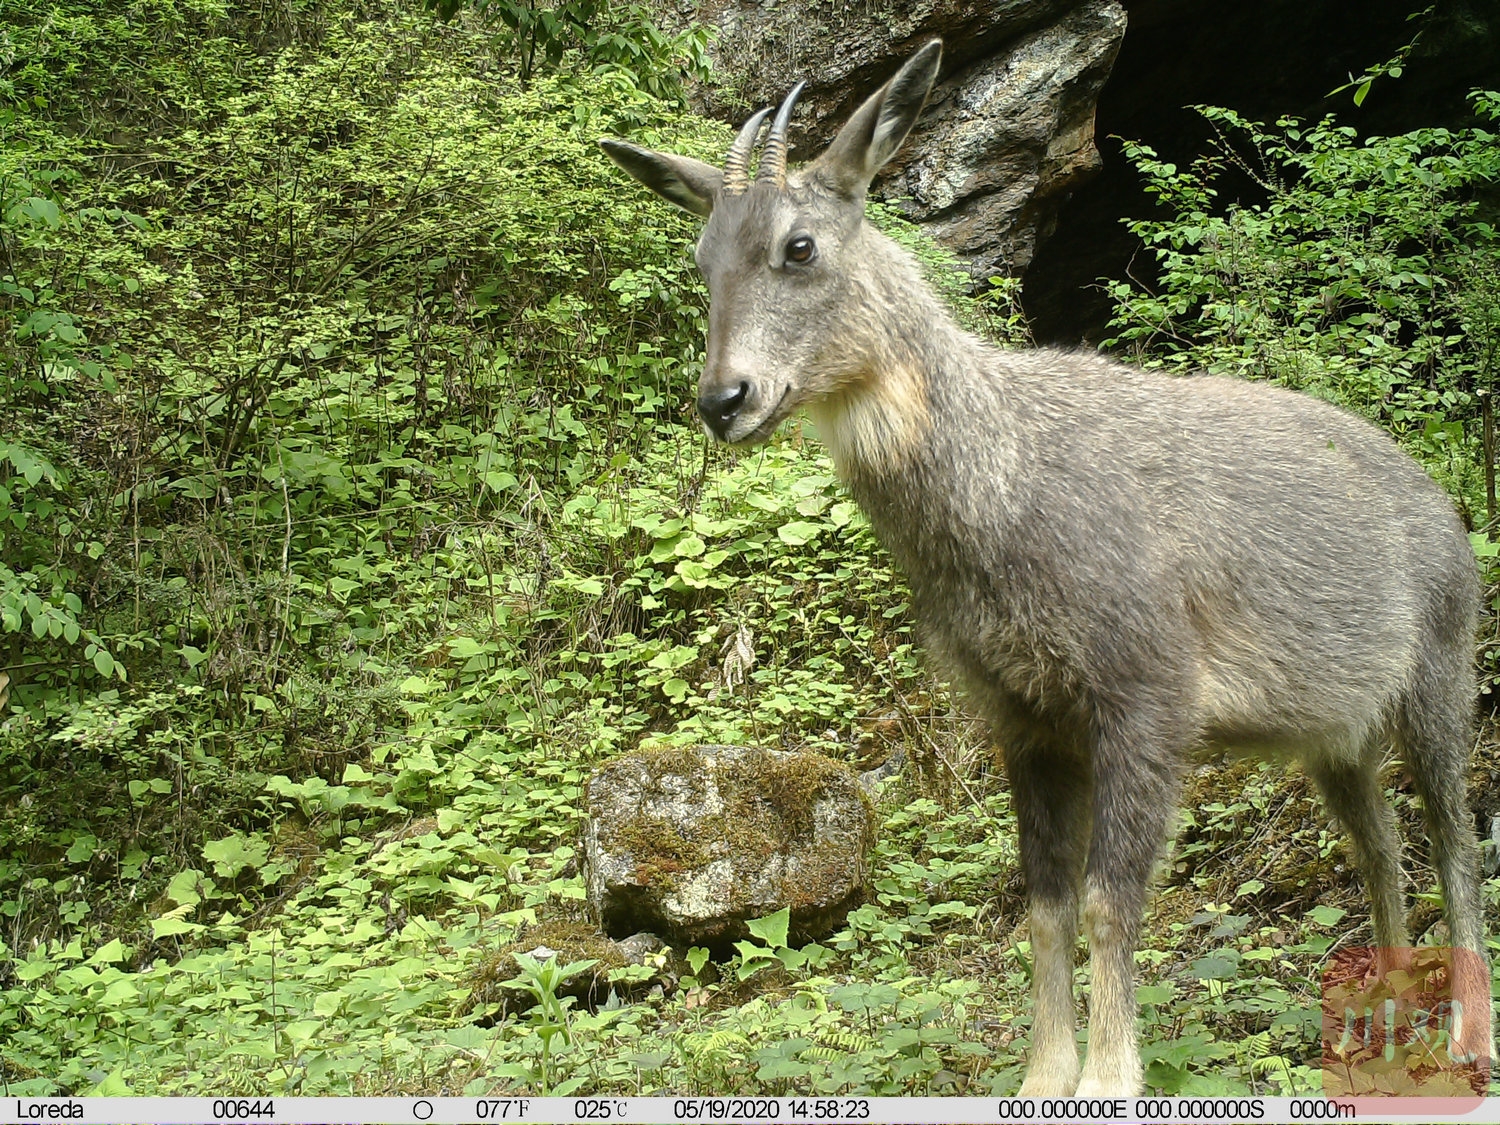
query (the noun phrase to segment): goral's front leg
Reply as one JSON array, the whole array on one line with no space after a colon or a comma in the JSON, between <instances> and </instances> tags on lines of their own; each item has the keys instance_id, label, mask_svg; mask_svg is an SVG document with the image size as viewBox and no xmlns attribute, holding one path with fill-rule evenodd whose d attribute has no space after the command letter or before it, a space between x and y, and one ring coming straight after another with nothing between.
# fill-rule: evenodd
<instances>
[{"instance_id":1,"label":"goral's front leg","mask_svg":"<svg viewBox=\"0 0 1500 1125\"><path fill-rule=\"evenodd\" d=\"M1079 1063L1076 1043L1073 984L1073 952L1079 927L1076 899L1069 897L1064 903L1050 903L1033 898L1030 913L1031 943L1034 963L1032 1051L1025 1079L1020 1090L1021 1096L1052 1097L1072 1095L1079 1080Z\"/></svg>"}]
</instances>

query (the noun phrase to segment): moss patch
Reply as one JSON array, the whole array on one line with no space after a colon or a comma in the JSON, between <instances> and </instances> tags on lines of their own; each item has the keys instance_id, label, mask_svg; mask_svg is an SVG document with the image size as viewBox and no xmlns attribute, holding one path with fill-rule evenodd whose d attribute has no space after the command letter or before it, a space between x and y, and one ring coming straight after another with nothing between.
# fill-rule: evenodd
<instances>
[{"instance_id":1,"label":"moss patch","mask_svg":"<svg viewBox=\"0 0 1500 1125\"><path fill-rule=\"evenodd\" d=\"M566 919L546 919L524 929L517 940L506 944L484 957L470 973L466 982L469 991L457 1014L465 1016L478 1012L493 1011L497 1019L511 1012L526 1010L534 1004L534 998L521 987L506 984L521 972L513 954L531 952L541 946L555 951L559 966L588 959L596 962L591 970L579 974L565 983L559 995L572 995L588 1005L609 991L609 971L622 967L626 962L617 945L593 925Z\"/></svg>"},{"instance_id":2,"label":"moss patch","mask_svg":"<svg viewBox=\"0 0 1500 1125\"><path fill-rule=\"evenodd\" d=\"M708 851L696 843L686 840L675 827L660 817L644 814L612 829L606 838L612 846L628 852L636 862L636 881L645 886L654 886L675 890L679 874L705 866L712 858Z\"/></svg>"}]
</instances>

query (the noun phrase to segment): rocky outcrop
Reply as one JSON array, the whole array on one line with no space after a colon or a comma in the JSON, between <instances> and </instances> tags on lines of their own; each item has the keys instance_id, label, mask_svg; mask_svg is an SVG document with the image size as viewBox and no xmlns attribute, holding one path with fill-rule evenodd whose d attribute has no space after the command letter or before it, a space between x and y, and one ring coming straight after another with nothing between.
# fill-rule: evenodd
<instances>
[{"instance_id":1,"label":"rocky outcrop","mask_svg":"<svg viewBox=\"0 0 1500 1125\"><path fill-rule=\"evenodd\" d=\"M874 826L857 777L848 767L813 753L783 753L747 747L706 746L689 749L633 752L611 762L592 775L587 790L582 855L589 908L609 935L648 930L678 946L720 944L746 935L745 922L788 907L794 941L826 935L861 900Z\"/></svg>"},{"instance_id":2,"label":"rocky outcrop","mask_svg":"<svg viewBox=\"0 0 1500 1125\"><path fill-rule=\"evenodd\" d=\"M836 0L703 0L693 17L717 26L716 83L700 93L701 109L735 123L763 105L776 103L798 79L808 83L792 132L794 160L815 156L859 102L889 77L912 51L935 35L945 40L943 75L913 136L872 191L900 208L968 262L975 277L1018 274L1030 263L1038 243L1050 234L1061 202L1100 165L1094 142L1094 105L1125 31L1125 14L1117 0L920 0L916 4L862 3Z\"/></svg>"}]
</instances>

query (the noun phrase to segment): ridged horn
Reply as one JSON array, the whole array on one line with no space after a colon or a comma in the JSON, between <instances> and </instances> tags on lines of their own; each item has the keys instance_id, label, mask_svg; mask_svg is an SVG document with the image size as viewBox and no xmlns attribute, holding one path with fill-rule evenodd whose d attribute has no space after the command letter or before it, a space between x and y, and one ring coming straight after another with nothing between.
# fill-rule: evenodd
<instances>
[{"instance_id":1,"label":"ridged horn","mask_svg":"<svg viewBox=\"0 0 1500 1125\"><path fill-rule=\"evenodd\" d=\"M737 196L743 194L749 187L749 160L764 121L771 111L769 107L758 112L745 123L737 135L725 159L722 189L725 196Z\"/></svg>"},{"instance_id":2,"label":"ridged horn","mask_svg":"<svg viewBox=\"0 0 1500 1125\"><path fill-rule=\"evenodd\" d=\"M757 176L757 182L771 183L778 187L784 187L788 149L787 131L794 107L806 84L804 80L794 86L778 110L765 143Z\"/></svg>"}]
</instances>

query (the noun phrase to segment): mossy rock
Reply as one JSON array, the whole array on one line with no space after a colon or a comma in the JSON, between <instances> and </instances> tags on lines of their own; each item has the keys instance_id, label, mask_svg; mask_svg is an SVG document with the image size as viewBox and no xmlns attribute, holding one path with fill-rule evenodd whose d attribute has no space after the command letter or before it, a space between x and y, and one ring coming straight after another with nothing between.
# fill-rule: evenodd
<instances>
[{"instance_id":1,"label":"mossy rock","mask_svg":"<svg viewBox=\"0 0 1500 1125\"><path fill-rule=\"evenodd\" d=\"M582 849L589 904L606 933L621 935L647 929L675 944L721 944L745 935L745 921L790 907L793 941L808 940L830 933L863 898L875 820L854 772L843 764L811 752L786 753L751 747L702 746L688 749L636 751L608 763L590 778Z\"/></svg>"}]
</instances>

